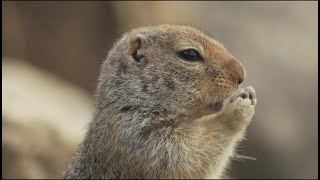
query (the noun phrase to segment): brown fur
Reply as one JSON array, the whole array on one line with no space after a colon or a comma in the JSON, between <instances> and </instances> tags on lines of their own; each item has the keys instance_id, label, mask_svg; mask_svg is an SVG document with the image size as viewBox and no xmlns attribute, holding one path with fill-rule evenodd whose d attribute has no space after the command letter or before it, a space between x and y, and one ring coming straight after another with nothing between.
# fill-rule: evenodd
<instances>
[{"instance_id":1,"label":"brown fur","mask_svg":"<svg viewBox=\"0 0 320 180\"><path fill-rule=\"evenodd\" d=\"M64 178L210 178L220 178L237 143L242 137L253 115L256 102L255 92L253 88L237 89L245 76L244 68L222 45L195 28L187 26L167 25L161 25L136 29L124 35L115 45L102 65L97 92L96 112L85 138L71 164L65 174ZM197 49L204 58L204 62L188 62L178 57L177 52L190 47ZM223 108L216 110L212 105L223 102Z\"/></svg>"}]
</instances>

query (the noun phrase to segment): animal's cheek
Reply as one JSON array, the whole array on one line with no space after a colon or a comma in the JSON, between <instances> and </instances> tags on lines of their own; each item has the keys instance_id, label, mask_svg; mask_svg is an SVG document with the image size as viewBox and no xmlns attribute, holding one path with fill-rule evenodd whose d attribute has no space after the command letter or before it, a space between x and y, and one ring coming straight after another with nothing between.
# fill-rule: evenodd
<instances>
[{"instance_id":1,"label":"animal's cheek","mask_svg":"<svg viewBox=\"0 0 320 180\"><path fill-rule=\"evenodd\" d=\"M212 97L214 97L218 95L218 92L216 88L214 87L216 86L214 82L210 79L205 77L204 78L200 86L199 90L203 96L203 100L204 102L208 102L212 100Z\"/></svg>"}]
</instances>

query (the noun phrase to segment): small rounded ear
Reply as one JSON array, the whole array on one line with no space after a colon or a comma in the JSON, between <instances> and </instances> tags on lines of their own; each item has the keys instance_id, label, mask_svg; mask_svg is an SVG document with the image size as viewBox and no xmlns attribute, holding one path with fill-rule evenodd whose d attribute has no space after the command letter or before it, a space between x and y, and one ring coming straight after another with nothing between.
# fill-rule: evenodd
<instances>
[{"instance_id":1,"label":"small rounded ear","mask_svg":"<svg viewBox=\"0 0 320 180\"><path fill-rule=\"evenodd\" d=\"M144 57L141 52L141 39L140 37L136 37L134 38L130 41L130 42L128 50L128 54L133 57L136 62L140 62L140 60Z\"/></svg>"}]
</instances>

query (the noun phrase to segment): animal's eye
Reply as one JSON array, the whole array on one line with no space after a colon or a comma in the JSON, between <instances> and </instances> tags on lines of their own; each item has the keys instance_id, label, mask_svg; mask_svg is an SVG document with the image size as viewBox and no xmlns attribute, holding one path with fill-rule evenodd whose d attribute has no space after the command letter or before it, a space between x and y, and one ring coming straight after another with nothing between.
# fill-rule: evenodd
<instances>
[{"instance_id":1,"label":"animal's eye","mask_svg":"<svg viewBox=\"0 0 320 180\"><path fill-rule=\"evenodd\" d=\"M179 57L185 60L194 62L197 61L203 61L203 59L199 52L197 50L193 49L185 49L187 50L183 50L179 52L178 53Z\"/></svg>"}]
</instances>

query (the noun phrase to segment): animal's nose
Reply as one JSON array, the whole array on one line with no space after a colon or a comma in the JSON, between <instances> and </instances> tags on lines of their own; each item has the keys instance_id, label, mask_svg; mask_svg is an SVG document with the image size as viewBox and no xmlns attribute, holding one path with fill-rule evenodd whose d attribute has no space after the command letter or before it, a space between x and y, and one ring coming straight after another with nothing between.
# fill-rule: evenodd
<instances>
[{"instance_id":1,"label":"animal's nose","mask_svg":"<svg viewBox=\"0 0 320 180\"><path fill-rule=\"evenodd\" d=\"M239 85L245 80L241 77L240 76L238 80L237 81L238 86Z\"/></svg>"},{"instance_id":2,"label":"animal's nose","mask_svg":"<svg viewBox=\"0 0 320 180\"><path fill-rule=\"evenodd\" d=\"M244 68L238 60L234 60L236 61L235 63L236 65L234 66L236 66L234 70L235 74L235 78L237 85L239 85L244 81L246 73Z\"/></svg>"},{"instance_id":3,"label":"animal's nose","mask_svg":"<svg viewBox=\"0 0 320 180\"><path fill-rule=\"evenodd\" d=\"M228 62L229 70L231 70L231 74L232 78L237 85L239 85L244 81L246 73L244 68L238 60L234 58L233 57L229 63Z\"/></svg>"}]
</instances>

